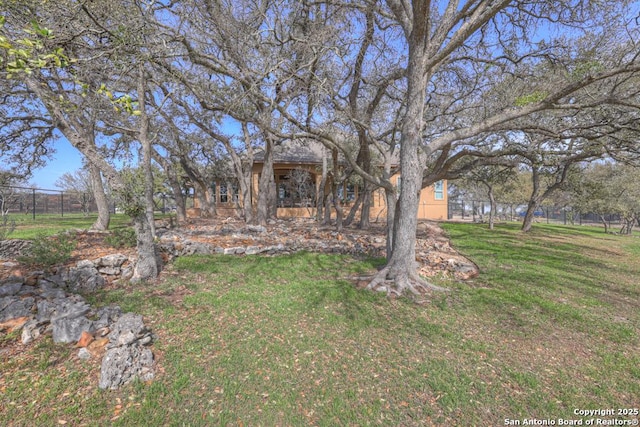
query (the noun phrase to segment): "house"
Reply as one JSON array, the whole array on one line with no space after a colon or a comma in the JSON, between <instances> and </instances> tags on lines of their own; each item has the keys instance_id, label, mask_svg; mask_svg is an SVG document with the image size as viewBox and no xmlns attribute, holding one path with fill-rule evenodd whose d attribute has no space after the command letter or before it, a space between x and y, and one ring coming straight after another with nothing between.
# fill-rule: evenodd
<instances>
[{"instance_id":1,"label":"house","mask_svg":"<svg viewBox=\"0 0 640 427\"><path fill-rule=\"evenodd\" d=\"M303 217L315 217L315 199L321 183L323 159L326 155L324 147L318 144L288 144L290 145L275 147L273 167L277 196L277 214L278 218ZM418 210L418 219L445 220L448 214L447 181L440 181L422 190ZM215 197L218 214L232 216L239 193L236 186L232 183L220 182L214 184ZM360 190L361 178L356 177L342 184L338 191L342 199L346 215L356 199ZM386 202L383 189L376 189L373 194L370 212L371 220L384 220L386 216ZM257 204L258 185L264 162L263 152L258 152L255 157L252 174L252 204ZM401 176L395 175L390 179L395 186L401 185Z\"/></svg>"}]
</instances>

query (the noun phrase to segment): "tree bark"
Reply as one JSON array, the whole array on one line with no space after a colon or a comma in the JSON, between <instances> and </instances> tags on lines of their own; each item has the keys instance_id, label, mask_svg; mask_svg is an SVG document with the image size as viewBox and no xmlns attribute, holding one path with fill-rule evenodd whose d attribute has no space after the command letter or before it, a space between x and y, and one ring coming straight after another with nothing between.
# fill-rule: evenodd
<instances>
[{"instance_id":1,"label":"tree bark","mask_svg":"<svg viewBox=\"0 0 640 427\"><path fill-rule=\"evenodd\" d=\"M343 212L342 203L338 194L338 186L343 184L343 180L338 178L338 172L339 168L338 161L338 152L335 148L332 152L333 171L332 188L332 199L335 211L336 211L336 227L337 231L342 231L343 225Z\"/></svg>"},{"instance_id":2,"label":"tree bark","mask_svg":"<svg viewBox=\"0 0 640 427\"><path fill-rule=\"evenodd\" d=\"M488 196L490 200L489 224L489 229L492 230L494 229L494 225L497 208L496 205L496 201L493 189L493 187L489 185L488 188Z\"/></svg>"},{"instance_id":3,"label":"tree bark","mask_svg":"<svg viewBox=\"0 0 640 427\"><path fill-rule=\"evenodd\" d=\"M99 168L90 162L88 165L90 174L92 190L98 213L98 217L91 227L92 230L98 230L103 231L108 230L110 222L110 215L108 199L104 189L101 173Z\"/></svg>"},{"instance_id":4,"label":"tree bark","mask_svg":"<svg viewBox=\"0 0 640 427\"><path fill-rule=\"evenodd\" d=\"M145 209L151 233L152 239L156 237L155 228L153 182L153 175L151 166L152 146L149 136L149 120L146 109L146 83L143 65L139 65L138 85L137 89L138 103L140 109L138 138L142 148L141 152L142 156L141 160L144 178Z\"/></svg>"},{"instance_id":5,"label":"tree bark","mask_svg":"<svg viewBox=\"0 0 640 427\"><path fill-rule=\"evenodd\" d=\"M370 228L370 218L372 193L371 184L365 181L363 189L361 216L359 226L360 229L366 230Z\"/></svg>"},{"instance_id":6,"label":"tree bark","mask_svg":"<svg viewBox=\"0 0 640 427\"><path fill-rule=\"evenodd\" d=\"M323 148L322 168L322 172L321 179L317 193L316 204L317 210L316 217L316 221L320 222L324 221L324 211L326 195L325 196L327 182L328 170L327 159Z\"/></svg>"},{"instance_id":7,"label":"tree bark","mask_svg":"<svg viewBox=\"0 0 640 427\"><path fill-rule=\"evenodd\" d=\"M159 273L159 266L151 225L146 212L132 216L137 239L137 250L138 258L134 270L134 274L131 280L135 282L146 280L152 278L157 277Z\"/></svg>"},{"instance_id":8,"label":"tree bark","mask_svg":"<svg viewBox=\"0 0 640 427\"><path fill-rule=\"evenodd\" d=\"M352 223L355 218L355 216L362 205L363 195L359 193L344 222L345 227L349 227Z\"/></svg>"},{"instance_id":9,"label":"tree bark","mask_svg":"<svg viewBox=\"0 0 640 427\"><path fill-rule=\"evenodd\" d=\"M407 93L406 108L401 127L400 156L400 167L402 175L402 184L396 208L393 226L392 249L386 265L372 281L367 288L384 291L389 295L409 295L418 296L429 290L444 290L425 281L417 273L416 253L415 249L416 243L417 217L419 202L419 196L422 186L423 167L420 163L419 147L421 143L428 73L425 52L428 36L428 20L429 2L413 1L413 24L411 30L405 29L408 41Z\"/></svg>"},{"instance_id":10,"label":"tree bark","mask_svg":"<svg viewBox=\"0 0 640 427\"><path fill-rule=\"evenodd\" d=\"M259 181L258 199L257 206L257 215L256 220L259 225L266 225L271 213L270 202L270 194L273 181L274 184L273 157L273 146L271 137L267 137L265 143L265 150L262 170Z\"/></svg>"},{"instance_id":11,"label":"tree bark","mask_svg":"<svg viewBox=\"0 0 640 427\"><path fill-rule=\"evenodd\" d=\"M531 195L527 204L527 209L523 220L523 224L521 228L521 232L528 232L531 230L535 216L535 212L539 206L542 200L540 185L540 174L538 168L534 166L532 169L532 191Z\"/></svg>"},{"instance_id":12,"label":"tree bark","mask_svg":"<svg viewBox=\"0 0 640 427\"><path fill-rule=\"evenodd\" d=\"M395 222L395 215L397 200L397 194L385 188L385 196L387 209L386 226L386 255L387 259L391 259L391 257L393 250L393 225Z\"/></svg>"},{"instance_id":13,"label":"tree bark","mask_svg":"<svg viewBox=\"0 0 640 427\"><path fill-rule=\"evenodd\" d=\"M67 117L61 105L56 101L57 96L47 93L36 79L27 79L28 88L36 93L43 102L55 122L56 126L69 142L85 156L89 162L99 168L104 175L115 193L120 193L126 199L125 184L117 170L105 160L95 144L92 125L85 123L84 127L75 126ZM139 206L132 210L137 213L131 215L134 220L136 230L138 259L134 268L134 279L139 280L144 280L156 277L158 273L158 268L155 250L150 250L155 246L149 222L143 208L140 211ZM142 201L132 201L138 203Z\"/></svg>"},{"instance_id":14,"label":"tree bark","mask_svg":"<svg viewBox=\"0 0 640 427\"><path fill-rule=\"evenodd\" d=\"M609 230L609 224L604 215L599 215L599 216L604 227L604 233L607 234L608 234Z\"/></svg>"}]
</instances>

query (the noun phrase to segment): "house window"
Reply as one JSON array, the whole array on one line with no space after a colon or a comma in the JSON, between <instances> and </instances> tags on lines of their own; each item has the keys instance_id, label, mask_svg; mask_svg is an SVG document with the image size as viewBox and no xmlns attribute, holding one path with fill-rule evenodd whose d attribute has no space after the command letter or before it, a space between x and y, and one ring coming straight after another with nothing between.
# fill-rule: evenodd
<instances>
[{"instance_id":1,"label":"house window","mask_svg":"<svg viewBox=\"0 0 640 427\"><path fill-rule=\"evenodd\" d=\"M348 202L352 202L355 200L356 196L356 186L353 184L348 183L346 187L346 201Z\"/></svg>"},{"instance_id":2,"label":"house window","mask_svg":"<svg viewBox=\"0 0 640 427\"><path fill-rule=\"evenodd\" d=\"M222 203L226 203L229 201L228 198L228 189L226 184L220 184L220 202Z\"/></svg>"},{"instance_id":3,"label":"house window","mask_svg":"<svg viewBox=\"0 0 640 427\"><path fill-rule=\"evenodd\" d=\"M434 194L435 200L444 200L444 184L442 180L435 182L434 185Z\"/></svg>"},{"instance_id":4,"label":"house window","mask_svg":"<svg viewBox=\"0 0 640 427\"><path fill-rule=\"evenodd\" d=\"M236 203L239 201L239 187L238 183L234 182L233 182L231 186L231 194L232 200L235 204Z\"/></svg>"}]
</instances>

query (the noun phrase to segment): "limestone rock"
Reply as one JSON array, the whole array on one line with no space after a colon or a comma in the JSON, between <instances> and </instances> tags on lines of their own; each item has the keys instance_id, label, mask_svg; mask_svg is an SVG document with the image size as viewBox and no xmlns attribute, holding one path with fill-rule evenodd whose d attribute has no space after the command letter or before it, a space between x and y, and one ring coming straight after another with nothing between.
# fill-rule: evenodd
<instances>
[{"instance_id":1,"label":"limestone rock","mask_svg":"<svg viewBox=\"0 0 640 427\"><path fill-rule=\"evenodd\" d=\"M87 360L91 358L92 356L91 352L85 347L83 347L79 349L78 354L78 358L83 360Z\"/></svg>"},{"instance_id":2,"label":"limestone rock","mask_svg":"<svg viewBox=\"0 0 640 427\"><path fill-rule=\"evenodd\" d=\"M119 347L108 349L102 361L99 384L99 389L117 389L137 378L143 381L147 381L152 380L154 376L153 367L153 355L150 349L137 344L136 345Z\"/></svg>"},{"instance_id":3,"label":"limestone rock","mask_svg":"<svg viewBox=\"0 0 640 427\"><path fill-rule=\"evenodd\" d=\"M126 313L120 317L112 327L108 337L110 341L109 346L111 348L116 346L129 345L151 334L144 324L141 315L137 315L133 313Z\"/></svg>"},{"instance_id":4,"label":"limestone rock","mask_svg":"<svg viewBox=\"0 0 640 427\"><path fill-rule=\"evenodd\" d=\"M20 290L23 284L21 279L15 278L0 285L0 297L11 296L16 295Z\"/></svg>"},{"instance_id":5,"label":"limestone rock","mask_svg":"<svg viewBox=\"0 0 640 427\"><path fill-rule=\"evenodd\" d=\"M21 335L21 340L22 344L28 344L36 339L42 334L44 330L44 326L36 320L32 319L27 322L23 327Z\"/></svg>"},{"instance_id":6,"label":"limestone rock","mask_svg":"<svg viewBox=\"0 0 640 427\"><path fill-rule=\"evenodd\" d=\"M40 294L40 297L49 300L60 298L65 298L66 294L62 288L61 290L57 284L46 279L42 279L38 282Z\"/></svg>"},{"instance_id":7,"label":"limestone rock","mask_svg":"<svg viewBox=\"0 0 640 427\"><path fill-rule=\"evenodd\" d=\"M24 255L31 246L32 242L27 240L13 239L8 239L0 241L0 259L14 259L19 256Z\"/></svg>"},{"instance_id":8,"label":"limestone rock","mask_svg":"<svg viewBox=\"0 0 640 427\"><path fill-rule=\"evenodd\" d=\"M120 267L128 260L127 256L117 253L119 254L113 254L102 257L94 261L95 266L99 268L102 267Z\"/></svg>"},{"instance_id":9,"label":"limestone rock","mask_svg":"<svg viewBox=\"0 0 640 427\"><path fill-rule=\"evenodd\" d=\"M53 341L56 343L66 343L77 342L81 337L83 332L90 331L93 326L93 322L83 316L70 318L68 317L58 318L51 321L53 334Z\"/></svg>"},{"instance_id":10,"label":"limestone rock","mask_svg":"<svg viewBox=\"0 0 640 427\"><path fill-rule=\"evenodd\" d=\"M113 323L114 323L119 319L122 314L122 309L118 306L112 305L108 306L102 307L97 310L95 315L97 319L94 322L94 326L96 330L103 330Z\"/></svg>"},{"instance_id":11,"label":"limestone rock","mask_svg":"<svg viewBox=\"0 0 640 427\"><path fill-rule=\"evenodd\" d=\"M28 317L32 316L35 305L35 299L32 297L21 298L17 296L0 297L0 322L1 322L20 317Z\"/></svg>"},{"instance_id":12,"label":"limestone rock","mask_svg":"<svg viewBox=\"0 0 640 427\"><path fill-rule=\"evenodd\" d=\"M244 231L255 233L267 233L267 231L266 227L259 225L246 225L248 226L244 227Z\"/></svg>"},{"instance_id":13,"label":"limestone rock","mask_svg":"<svg viewBox=\"0 0 640 427\"><path fill-rule=\"evenodd\" d=\"M248 255L253 255L261 253L262 249L260 247L256 246L248 246L246 249L245 254Z\"/></svg>"},{"instance_id":14,"label":"limestone rock","mask_svg":"<svg viewBox=\"0 0 640 427\"><path fill-rule=\"evenodd\" d=\"M94 263L92 261L88 260L82 260L77 262L76 267L79 269L91 268L95 268L96 267Z\"/></svg>"},{"instance_id":15,"label":"limestone rock","mask_svg":"<svg viewBox=\"0 0 640 427\"><path fill-rule=\"evenodd\" d=\"M66 273L61 275L67 287L71 292L92 293L106 284L104 279L91 261L84 263L82 261L77 264L82 264L82 266L77 268L70 268Z\"/></svg>"}]
</instances>

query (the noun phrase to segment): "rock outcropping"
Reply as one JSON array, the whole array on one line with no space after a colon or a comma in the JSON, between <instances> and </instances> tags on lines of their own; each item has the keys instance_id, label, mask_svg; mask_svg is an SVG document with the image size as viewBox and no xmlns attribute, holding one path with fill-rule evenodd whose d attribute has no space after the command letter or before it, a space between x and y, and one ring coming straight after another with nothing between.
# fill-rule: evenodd
<instances>
[{"instance_id":1,"label":"rock outcropping","mask_svg":"<svg viewBox=\"0 0 640 427\"><path fill-rule=\"evenodd\" d=\"M107 351L103 356L99 388L117 389L137 378L144 381L150 380L154 377L153 354L149 347L153 341L151 333L143 323L142 316L131 313L123 314L121 309L114 305L93 309L78 292L92 292L103 286L105 282L103 275L122 275L122 266L127 261L126 257L116 254L93 261L80 261L76 267L59 270L55 275L47 276L42 272L35 272L25 277L11 277L0 281L0 329L21 330L21 343L27 344L50 332L55 343L75 343L80 348L78 358L89 359L101 353L99 346L90 346L93 341L103 340Z\"/></svg>"}]
</instances>

